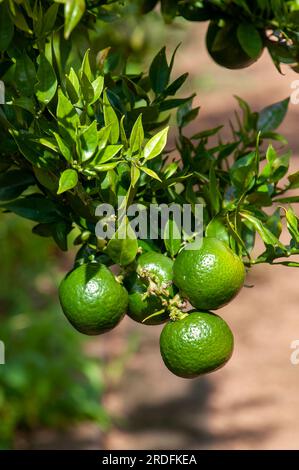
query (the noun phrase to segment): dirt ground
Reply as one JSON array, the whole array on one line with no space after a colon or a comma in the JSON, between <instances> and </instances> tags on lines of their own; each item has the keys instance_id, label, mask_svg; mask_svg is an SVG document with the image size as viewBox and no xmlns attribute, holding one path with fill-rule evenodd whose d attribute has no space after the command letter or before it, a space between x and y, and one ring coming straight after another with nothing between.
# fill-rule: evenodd
<instances>
[{"instance_id":1,"label":"dirt ground","mask_svg":"<svg viewBox=\"0 0 299 470\"><path fill-rule=\"evenodd\" d=\"M143 449L299 449L299 367L290 363L291 342L299 338L298 273L296 269L280 267L257 266L248 275L247 284L255 287L243 290L236 300L219 312L231 326L235 335L235 352L230 362L220 371L196 380L182 380L173 375L163 366L159 351L159 335L161 327L145 327L126 319L118 329L106 335L92 345L97 354L117 357L122 355L128 335L137 334L141 340L138 352L131 357L121 379L116 381L105 396L105 404L114 418L115 425L105 437L93 426L82 426L62 438L58 435L52 442L48 435L41 434L32 446L36 448L50 448L65 447L71 448ZM210 60L203 46L203 29L196 24L190 29L178 54L176 72L190 71L192 91L197 91L196 104L202 107L198 120L191 131L217 126L232 117L236 104L233 95L238 95L249 101L256 110L290 95L292 82L299 76L285 68L286 76L278 75L266 52L256 65L241 71L228 71L219 67ZM281 130L286 135L294 152L291 168L298 169L298 128L299 106L290 105L290 112Z\"/></svg>"}]
</instances>

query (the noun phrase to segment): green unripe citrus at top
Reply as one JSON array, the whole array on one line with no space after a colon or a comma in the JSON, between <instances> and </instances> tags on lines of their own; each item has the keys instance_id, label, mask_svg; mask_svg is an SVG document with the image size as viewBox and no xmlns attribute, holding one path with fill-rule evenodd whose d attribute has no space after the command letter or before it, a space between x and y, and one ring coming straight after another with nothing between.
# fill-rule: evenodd
<instances>
[{"instance_id":1,"label":"green unripe citrus at top","mask_svg":"<svg viewBox=\"0 0 299 470\"><path fill-rule=\"evenodd\" d=\"M174 283L179 289L182 296L189 300L193 307L205 310L211 310L219 308L231 301L237 294L244 284L245 276L245 269L242 260L231 250L227 244L215 238L203 238L201 246L196 249L185 249L176 258L173 269L174 275Z\"/></svg>"},{"instance_id":2,"label":"green unripe citrus at top","mask_svg":"<svg viewBox=\"0 0 299 470\"><path fill-rule=\"evenodd\" d=\"M80 332L89 335L96 335L104 333L115 327L125 315L128 302L128 295L126 290L122 285L118 283L110 270L104 265L97 263L91 263L82 265L68 273L60 285L59 290L59 296L62 308L66 316L72 325Z\"/></svg>"},{"instance_id":3,"label":"green unripe citrus at top","mask_svg":"<svg viewBox=\"0 0 299 470\"><path fill-rule=\"evenodd\" d=\"M232 354L234 342L232 333L228 325L222 318L215 314L208 312L199 312L195 311L190 313L182 319L168 322L164 327L161 333L160 340L160 350L164 363L171 372L180 377L185 378L193 378L220 368L229 360Z\"/></svg>"},{"instance_id":4,"label":"green unripe citrus at top","mask_svg":"<svg viewBox=\"0 0 299 470\"><path fill-rule=\"evenodd\" d=\"M153 279L158 289L164 286L164 290L171 296L173 295L173 288L172 284L173 272L173 261L169 258L157 252L148 252L141 255L137 261L136 272L132 274L124 281L129 293L129 298L128 315L137 322L141 322L149 316L163 309L163 313L148 319L143 323L147 325L156 325L165 322L169 316L167 311L163 306L161 297L154 294L144 297L149 286L149 277Z\"/></svg>"},{"instance_id":5,"label":"green unripe citrus at top","mask_svg":"<svg viewBox=\"0 0 299 470\"><path fill-rule=\"evenodd\" d=\"M215 48L215 39L221 28L216 24L218 23L212 21L209 26L206 37L206 44L208 52L214 61L219 65L229 69L240 69L248 67L257 61L261 54L255 58L250 57L243 49L237 37L237 25L233 25L227 30L227 35L222 38L222 47L217 44L217 48Z\"/></svg>"}]
</instances>

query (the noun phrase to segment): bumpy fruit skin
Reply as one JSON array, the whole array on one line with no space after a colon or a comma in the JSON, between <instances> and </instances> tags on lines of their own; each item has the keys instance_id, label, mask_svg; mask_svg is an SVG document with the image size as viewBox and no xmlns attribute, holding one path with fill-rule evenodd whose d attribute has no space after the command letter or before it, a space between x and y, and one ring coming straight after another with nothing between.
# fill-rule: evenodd
<instances>
[{"instance_id":1,"label":"bumpy fruit skin","mask_svg":"<svg viewBox=\"0 0 299 470\"><path fill-rule=\"evenodd\" d=\"M201 248L194 250L186 249L179 254L174 263L173 271L174 273L174 283L179 289L182 296L189 300L193 307L205 310L212 310L220 308L232 300L243 286L245 278L245 268L240 258L223 242L215 238L203 238Z\"/></svg>"},{"instance_id":2,"label":"bumpy fruit skin","mask_svg":"<svg viewBox=\"0 0 299 470\"><path fill-rule=\"evenodd\" d=\"M160 350L164 363L169 370L176 375L183 378L194 378L203 374L214 371L222 367L230 358L232 354L234 342L233 335L228 325L222 318L215 314L208 312L199 312L195 311L189 313L185 318L175 321L171 321L164 326L160 338Z\"/></svg>"},{"instance_id":3,"label":"bumpy fruit skin","mask_svg":"<svg viewBox=\"0 0 299 470\"><path fill-rule=\"evenodd\" d=\"M62 308L66 316L72 325L80 332L89 335L96 335L104 333L115 327L125 315L128 303L128 294L125 288L118 283L110 270L104 265L96 263L89 263L81 266L75 269L68 274L61 283L59 289L59 297Z\"/></svg>"},{"instance_id":4,"label":"bumpy fruit skin","mask_svg":"<svg viewBox=\"0 0 299 470\"><path fill-rule=\"evenodd\" d=\"M137 263L136 272L130 276L124 281L129 293L129 300L128 315L134 320L140 323L142 323L144 319L156 312L158 312L163 309L163 306L160 298L154 295L151 295L145 299L143 297L147 290L148 285L145 280L140 275L141 272L145 270L155 277L159 286L163 283L171 283L173 276L173 261L169 258L159 253L153 252L148 252L139 256ZM165 311L159 315L146 320L145 325L155 325L163 323L169 318L169 312ZM171 297L174 294L172 285L167 289Z\"/></svg>"},{"instance_id":5,"label":"bumpy fruit skin","mask_svg":"<svg viewBox=\"0 0 299 470\"><path fill-rule=\"evenodd\" d=\"M224 39L223 44L223 48L215 50L213 48L215 38L220 29L215 22L211 22L208 28L206 39L206 43L207 49L210 55L215 62L219 65L229 69L242 69L248 67L257 61L260 56L255 58L250 57L242 48L238 40L237 35L237 26L232 26L228 33L227 32L228 37Z\"/></svg>"}]
</instances>

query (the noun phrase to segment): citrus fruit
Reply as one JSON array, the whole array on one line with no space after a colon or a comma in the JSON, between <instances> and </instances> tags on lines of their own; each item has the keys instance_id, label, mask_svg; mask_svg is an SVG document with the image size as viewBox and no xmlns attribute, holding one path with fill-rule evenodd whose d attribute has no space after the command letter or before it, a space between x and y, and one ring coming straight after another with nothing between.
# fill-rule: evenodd
<instances>
[{"instance_id":1,"label":"citrus fruit","mask_svg":"<svg viewBox=\"0 0 299 470\"><path fill-rule=\"evenodd\" d=\"M91 263L82 265L69 272L61 283L59 289L59 296L62 308L66 316L72 325L79 331L85 334L92 335L101 334L115 327L123 317L126 311L128 302L128 295L126 289L117 282L113 274L105 265L97 263Z\"/></svg>"},{"instance_id":2,"label":"citrus fruit","mask_svg":"<svg viewBox=\"0 0 299 470\"><path fill-rule=\"evenodd\" d=\"M228 325L222 318L215 314L208 312L203 312L193 311L183 318L179 320L168 322L164 327L161 333L160 340L160 349L163 361L169 370L179 377L188 378L193 378L205 373L211 372L221 367L228 361L232 354L233 350L233 335Z\"/></svg>"},{"instance_id":3,"label":"citrus fruit","mask_svg":"<svg viewBox=\"0 0 299 470\"><path fill-rule=\"evenodd\" d=\"M243 285L245 277L245 268L240 258L231 250L227 244L215 238L203 238L201 246L195 249L185 249L176 258L173 269L175 285L179 288L181 295L188 300L196 308L207 310L216 309L221 307L226 304L235 297Z\"/></svg>"},{"instance_id":4,"label":"citrus fruit","mask_svg":"<svg viewBox=\"0 0 299 470\"><path fill-rule=\"evenodd\" d=\"M164 297L173 295L172 276L173 278L173 261L169 258L157 252L148 252L141 255L137 261L136 272L132 274L124 281L129 293L129 298L128 315L134 320L138 322L142 322L149 316L162 310L160 314L148 319L143 323L150 325L155 325L165 322L168 318L168 312L162 302L164 292ZM150 291L152 287L153 294L147 295L148 288ZM157 290L155 296L155 286Z\"/></svg>"},{"instance_id":5,"label":"citrus fruit","mask_svg":"<svg viewBox=\"0 0 299 470\"><path fill-rule=\"evenodd\" d=\"M250 57L242 48L237 36L237 25L229 25L226 30L223 30L221 41L218 40L216 45L217 34L222 30L217 24L218 23L212 21L209 25L206 36L206 44L208 52L214 61L219 65L229 69L241 69L249 66L256 62L262 53L262 49L259 56L255 58Z\"/></svg>"}]
</instances>

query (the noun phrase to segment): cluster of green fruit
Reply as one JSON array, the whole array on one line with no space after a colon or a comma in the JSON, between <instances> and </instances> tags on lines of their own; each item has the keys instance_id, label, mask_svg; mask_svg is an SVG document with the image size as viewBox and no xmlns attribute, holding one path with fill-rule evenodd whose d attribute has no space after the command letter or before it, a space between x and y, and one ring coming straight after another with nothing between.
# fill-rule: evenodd
<instances>
[{"instance_id":1,"label":"cluster of green fruit","mask_svg":"<svg viewBox=\"0 0 299 470\"><path fill-rule=\"evenodd\" d=\"M227 362L233 352L233 336L229 327L223 319L209 310L216 310L231 301L237 294L243 285L245 277L245 270L242 260L223 242L214 238L204 238L199 246L188 246L180 252L174 261L161 253L152 251L141 254L124 274L116 278L105 264L94 262L81 265L69 273L61 283L59 292L61 305L67 318L76 329L85 334L96 335L109 331L117 325L126 313L135 321L148 325L154 325L165 323L160 338L160 350L164 362L170 371L181 377L192 378L219 368ZM186 311L188 301L196 310Z\"/></svg>"}]
</instances>

